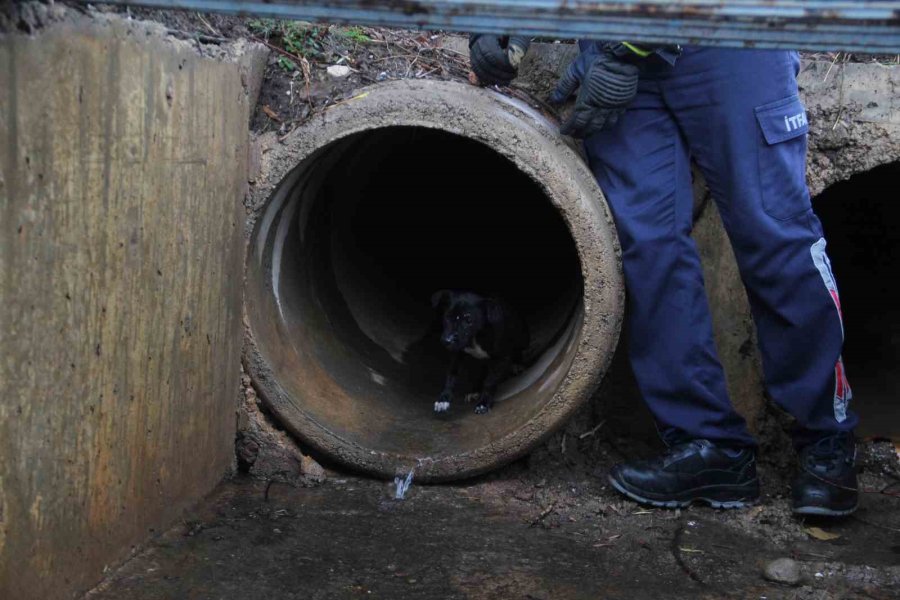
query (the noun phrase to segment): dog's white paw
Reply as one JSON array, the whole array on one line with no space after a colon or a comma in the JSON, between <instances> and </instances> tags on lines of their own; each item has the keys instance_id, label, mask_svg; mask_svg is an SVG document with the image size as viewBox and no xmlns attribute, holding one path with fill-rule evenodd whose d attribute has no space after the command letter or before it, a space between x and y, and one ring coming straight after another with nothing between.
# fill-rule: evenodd
<instances>
[{"instance_id":1,"label":"dog's white paw","mask_svg":"<svg viewBox=\"0 0 900 600\"><path fill-rule=\"evenodd\" d=\"M479 405L475 407L475 414L479 414L479 415L488 413L490 409L488 406L484 405Z\"/></svg>"},{"instance_id":2,"label":"dog's white paw","mask_svg":"<svg viewBox=\"0 0 900 600\"><path fill-rule=\"evenodd\" d=\"M449 410L450 402L445 402L437 401L434 405L434 412L439 413L445 412Z\"/></svg>"}]
</instances>

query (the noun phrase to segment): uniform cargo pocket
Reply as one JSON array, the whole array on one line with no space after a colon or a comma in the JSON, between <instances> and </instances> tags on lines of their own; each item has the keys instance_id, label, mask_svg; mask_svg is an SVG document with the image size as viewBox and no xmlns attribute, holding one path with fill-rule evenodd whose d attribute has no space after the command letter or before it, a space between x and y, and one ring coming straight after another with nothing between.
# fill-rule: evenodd
<instances>
[{"instance_id":1,"label":"uniform cargo pocket","mask_svg":"<svg viewBox=\"0 0 900 600\"><path fill-rule=\"evenodd\" d=\"M808 124L806 112L798 96L793 95L784 99L757 107L755 112L762 136L758 149L759 175L763 209L773 218L785 220L804 214L812 208L806 183L806 159Z\"/></svg>"}]
</instances>

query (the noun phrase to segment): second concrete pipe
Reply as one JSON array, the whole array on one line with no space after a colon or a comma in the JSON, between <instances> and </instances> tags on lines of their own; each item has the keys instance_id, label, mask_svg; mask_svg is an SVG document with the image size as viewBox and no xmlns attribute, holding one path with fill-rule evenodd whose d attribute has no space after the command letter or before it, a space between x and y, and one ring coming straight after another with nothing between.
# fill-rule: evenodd
<instances>
[{"instance_id":1,"label":"second concrete pipe","mask_svg":"<svg viewBox=\"0 0 900 600\"><path fill-rule=\"evenodd\" d=\"M458 83L431 81L402 81L373 86L316 116L266 153L264 177L254 188L255 217L247 265L246 307L250 334L244 361L262 398L282 424L309 446L351 468L387 478L414 467L417 480L447 480L480 474L523 455L556 429L589 397L605 374L618 340L624 301L618 242L611 215L590 171L549 120L525 104L493 92ZM501 385L498 402L488 415L478 415L460 396L447 417L437 418L432 411L450 358L438 343L437 320L429 300L434 291L445 288L472 289L501 296L523 313L533 336L526 368Z\"/></svg>"}]
</instances>

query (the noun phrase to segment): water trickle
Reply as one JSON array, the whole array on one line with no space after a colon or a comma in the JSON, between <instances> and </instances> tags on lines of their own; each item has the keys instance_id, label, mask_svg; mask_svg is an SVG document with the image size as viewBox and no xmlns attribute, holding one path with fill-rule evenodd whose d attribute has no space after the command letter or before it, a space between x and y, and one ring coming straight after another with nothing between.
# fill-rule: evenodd
<instances>
[{"instance_id":1,"label":"water trickle","mask_svg":"<svg viewBox=\"0 0 900 600\"><path fill-rule=\"evenodd\" d=\"M405 477L406 478L399 476L395 477L394 482L396 487L395 494L395 499L404 500L406 493L411 485L414 474L414 468L412 468Z\"/></svg>"}]
</instances>

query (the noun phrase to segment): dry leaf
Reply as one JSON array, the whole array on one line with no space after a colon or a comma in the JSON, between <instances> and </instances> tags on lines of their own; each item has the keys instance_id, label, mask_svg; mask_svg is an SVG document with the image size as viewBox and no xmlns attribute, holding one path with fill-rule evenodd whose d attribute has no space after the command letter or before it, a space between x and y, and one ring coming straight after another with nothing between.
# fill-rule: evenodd
<instances>
[{"instance_id":1,"label":"dry leaf","mask_svg":"<svg viewBox=\"0 0 900 600\"><path fill-rule=\"evenodd\" d=\"M262 106L262 111L270 118L278 122L281 122L281 120L277 113L267 105Z\"/></svg>"},{"instance_id":2,"label":"dry leaf","mask_svg":"<svg viewBox=\"0 0 900 600\"><path fill-rule=\"evenodd\" d=\"M831 533L824 530L818 527L805 527L804 531L812 537L819 540L824 541L828 541L840 538L842 536L839 534Z\"/></svg>"}]
</instances>

